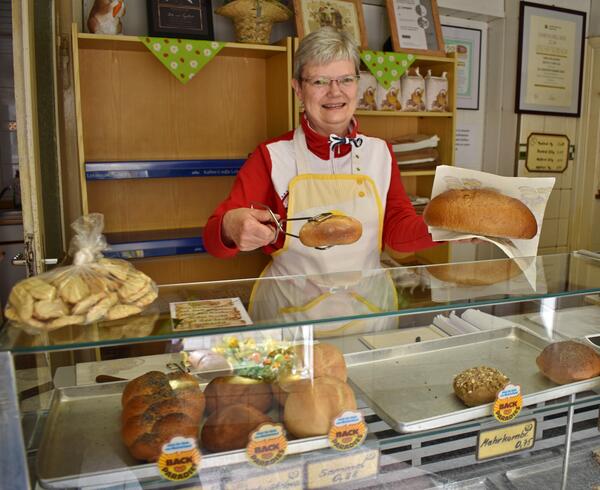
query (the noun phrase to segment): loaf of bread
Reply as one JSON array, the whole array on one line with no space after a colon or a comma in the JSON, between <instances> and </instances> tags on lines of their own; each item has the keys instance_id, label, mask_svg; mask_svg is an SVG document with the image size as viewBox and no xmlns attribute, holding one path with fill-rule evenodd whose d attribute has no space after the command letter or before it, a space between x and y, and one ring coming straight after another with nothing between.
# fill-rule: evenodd
<instances>
[{"instance_id":1,"label":"loaf of bread","mask_svg":"<svg viewBox=\"0 0 600 490\"><path fill-rule=\"evenodd\" d=\"M240 376L225 376L214 378L206 387L204 392L207 414L211 414L216 411L221 410L231 405L244 405L253 407L264 413L270 409L272 402L272 395L270 386L262 381Z\"/></svg>"},{"instance_id":2,"label":"loaf of bread","mask_svg":"<svg viewBox=\"0 0 600 490\"><path fill-rule=\"evenodd\" d=\"M565 384L595 377L600 375L600 357L595 349L578 342L569 340L570 341L555 342L545 347L536 360L537 365L542 374L557 384Z\"/></svg>"},{"instance_id":3,"label":"loaf of bread","mask_svg":"<svg viewBox=\"0 0 600 490\"><path fill-rule=\"evenodd\" d=\"M485 236L518 239L531 239L537 234L537 223L535 217L526 205L519 200L489 189L461 190L453 189L442 193L432 199L425 209L423 215L425 222L430 226L458 232Z\"/></svg>"},{"instance_id":4,"label":"loaf of bread","mask_svg":"<svg viewBox=\"0 0 600 490\"><path fill-rule=\"evenodd\" d=\"M470 286L484 286L506 281L520 274L522 270L514 260L508 259L506 260L498 260L477 262L436 265L428 266L427 269L432 276L442 281L459 285Z\"/></svg>"},{"instance_id":5,"label":"loaf of bread","mask_svg":"<svg viewBox=\"0 0 600 490\"><path fill-rule=\"evenodd\" d=\"M311 220L306 222L301 228L299 234L300 241L307 247L324 247L338 245L345 245L354 243L359 240L362 235L362 223L356 219L349 216L339 215L334 215L321 221Z\"/></svg>"},{"instance_id":6,"label":"loaf of bread","mask_svg":"<svg viewBox=\"0 0 600 490\"><path fill-rule=\"evenodd\" d=\"M492 367L483 366L466 369L454 377L453 388L457 397L462 400L465 405L471 407L493 402L498 392L510 382L509 378L497 369Z\"/></svg>"},{"instance_id":7,"label":"loaf of bread","mask_svg":"<svg viewBox=\"0 0 600 490\"><path fill-rule=\"evenodd\" d=\"M231 405L213 412L206 420L202 429L201 436L202 446L210 451L217 452L246 448L250 434L263 423L272 422L271 418L262 412L247 404L237 405Z\"/></svg>"},{"instance_id":8,"label":"loaf of bread","mask_svg":"<svg viewBox=\"0 0 600 490\"><path fill-rule=\"evenodd\" d=\"M316 378L324 376L329 376L337 378L344 382L347 380L347 370L345 360L341 351L335 345L324 343L320 343L313 345L300 345L294 347L295 356L304 369L312 368L312 377ZM275 399L283 406L287 397L288 385L301 379L298 377L288 377L283 380L280 379L273 383L271 387Z\"/></svg>"},{"instance_id":9,"label":"loaf of bread","mask_svg":"<svg viewBox=\"0 0 600 490\"><path fill-rule=\"evenodd\" d=\"M336 378L328 376L324 376L311 380L305 380L290 384L284 411L284 423L287 430L296 437L301 438L327 434L334 418L344 410L356 410L356 402L353 391L348 384Z\"/></svg>"},{"instance_id":10,"label":"loaf of bread","mask_svg":"<svg viewBox=\"0 0 600 490\"><path fill-rule=\"evenodd\" d=\"M204 396L195 377L184 373L172 373L167 375L157 371L151 371L129 382L124 389L122 396L122 440L133 457L140 460L156 461L161 453L162 445L177 436L197 438L199 425L204 412L205 404Z\"/></svg>"}]
</instances>

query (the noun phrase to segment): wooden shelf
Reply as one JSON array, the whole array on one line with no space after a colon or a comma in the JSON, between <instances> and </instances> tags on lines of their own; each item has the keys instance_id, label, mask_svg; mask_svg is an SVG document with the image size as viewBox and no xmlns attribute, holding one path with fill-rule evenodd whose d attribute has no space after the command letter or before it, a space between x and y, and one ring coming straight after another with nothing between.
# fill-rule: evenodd
<instances>
[{"instance_id":1,"label":"wooden shelf","mask_svg":"<svg viewBox=\"0 0 600 490\"><path fill-rule=\"evenodd\" d=\"M146 47L139 37L135 36L115 35L101 35L85 33L78 33L78 41L80 49L110 50L113 51L147 51ZM217 56L230 56L254 58L268 58L276 54L282 53L286 53L286 46L276 45L267 45L251 44L227 42ZM169 38L170 42L177 42L177 39Z\"/></svg>"},{"instance_id":2,"label":"wooden shelf","mask_svg":"<svg viewBox=\"0 0 600 490\"><path fill-rule=\"evenodd\" d=\"M402 177L415 177L430 176L434 176L435 174L435 170L413 170L403 171L401 166L400 168L400 172Z\"/></svg>"},{"instance_id":3,"label":"wooden shelf","mask_svg":"<svg viewBox=\"0 0 600 490\"><path fill-rule=\"evenodd\" d=\"M109 248L103 254L108 257L127 259L138 258L157 257L197 253L205 253L202 236L203 228L190 228L186 229L154 230L131 232L105 233Z\"/></svg>"}]
</instances>

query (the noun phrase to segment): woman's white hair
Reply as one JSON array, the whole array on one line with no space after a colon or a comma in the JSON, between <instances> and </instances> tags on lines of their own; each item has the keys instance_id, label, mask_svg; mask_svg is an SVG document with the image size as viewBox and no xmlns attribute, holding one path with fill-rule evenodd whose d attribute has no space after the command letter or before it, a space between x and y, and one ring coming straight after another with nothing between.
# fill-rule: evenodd
<instances>
[{"instance_id":1,"label":"woman's white hair","mask_svg":"<svg viewBox=\"0 0 600 490\"><path fill-rule=\"evenodd\" d=\"M301 81L303 67L308 64L324 65L336 61L348 60L354 62L357 74L359 73L360 63L360 56L358 47L353 38L348 34L330 27L325 27L311 33L302 39L296 52L294 58L294 68L293 75L294 79Z\"/></svg>"}]
</instances>

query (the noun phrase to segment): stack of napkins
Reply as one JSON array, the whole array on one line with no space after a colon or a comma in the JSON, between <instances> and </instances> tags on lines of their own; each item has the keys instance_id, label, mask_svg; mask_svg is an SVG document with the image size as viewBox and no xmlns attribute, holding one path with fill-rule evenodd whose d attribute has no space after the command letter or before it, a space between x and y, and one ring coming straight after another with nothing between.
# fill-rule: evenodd
<instances>
[{"instance_id":1,"label":"stack of napkins","mask_svg":"<svg viewBox=\"0 0 600 490\"><path fill-rule=\"evenodd\" d=\"M398 163L404 169L422 169L433 168L439 164L439 153L437 149L439 138L437 135L411 134L394 138L389 141L392 146L393 151Z\"/></svg>"},{"instance_id":2,"label":"stack of napkins","mask_svg":"<svg viewBox=\"0 0 600 490\"><path fill-rule=\"evenodd\" d=\"M448 317L442 315L438 315L433 319L433 324L449 335L458 335L500 328L516 326L516 324L502 318L491 315L475 309L468 309L459 316L452 311Z\"/></svg>"}]
</instances>

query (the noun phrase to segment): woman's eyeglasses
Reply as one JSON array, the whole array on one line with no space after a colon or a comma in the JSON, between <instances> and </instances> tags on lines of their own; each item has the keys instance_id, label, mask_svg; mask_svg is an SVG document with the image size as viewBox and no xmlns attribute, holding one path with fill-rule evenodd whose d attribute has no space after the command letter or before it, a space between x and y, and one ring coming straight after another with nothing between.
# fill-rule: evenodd
<instances>
[{"instance_id":1,"label":"woman's eyeglasses","mask_svg":"<svg viewBox=\"0 0 600 490\"><path fill-rule=\"evenodd\" d=\"M328 88L332 82L336 82L340 88L349 88L354 86L361 77L358 75L345 75L340 77L334 78L324 76L312 78L301 78L301 82L302 81L306 83L315 88L320 89Z\"/></svg>"}]
</instances>

